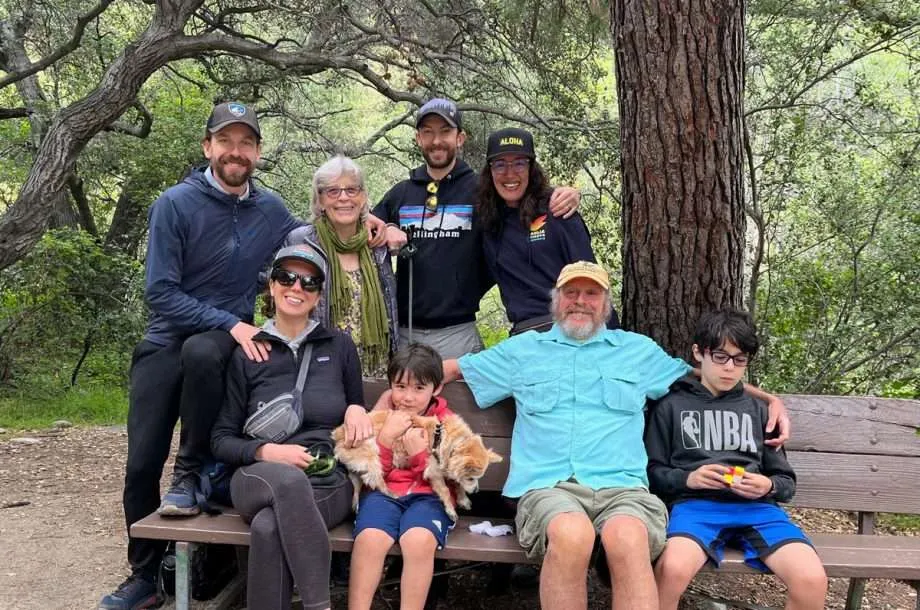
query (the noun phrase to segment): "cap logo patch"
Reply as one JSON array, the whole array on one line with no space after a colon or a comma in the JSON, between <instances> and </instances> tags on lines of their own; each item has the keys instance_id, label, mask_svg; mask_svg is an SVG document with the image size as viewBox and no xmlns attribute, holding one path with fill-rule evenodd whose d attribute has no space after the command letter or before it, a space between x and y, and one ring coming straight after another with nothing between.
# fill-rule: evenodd
<instances>
[{"instance_id":1,"label":"cap logo patch","mask_svg":"<svg viewBox=\"0 0 920 610\"><path fill-rule=\"evenodd\" d=\"M523 139L518 137L504 137L499 141L499 146L503 146L514 145L523 147L524 145Z\"/></svg>"},{"instance_id":2,"label":"cap logo patch","mask_svg":"<svg viewBox=\"0 0 920 610\"><path fill-rule=\"evenodd\" d=\"M233 115L237 117L243 117L246 113L246 108L242 104L236 103L229 103L228 106L228 111Z\"/></svg>"}]
</instances>

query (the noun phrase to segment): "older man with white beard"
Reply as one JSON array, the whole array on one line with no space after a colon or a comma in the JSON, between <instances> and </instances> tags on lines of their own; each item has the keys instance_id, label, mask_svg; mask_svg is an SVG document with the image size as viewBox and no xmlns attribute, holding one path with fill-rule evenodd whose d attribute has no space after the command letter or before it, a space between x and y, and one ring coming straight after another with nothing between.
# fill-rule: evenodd
<instances>
[{"instance_id":1,"label":"older man with white beard","mask_svg":"<svg viewBox=\"0 0 920 610\"><path fill-rule=\"evenodd\" d=\"M663 503L648 491L647 456L643 442L645 400L663 397L672 382L692 370L686 363L665 353L654 341L643 335L604 327L612 309L607 271L595 263L580 261L563 267L552 294L553 327L546 333L528 332L514 336L490 349L445 362L446 382L463 377L481 408L513 396L518 407L512 438L510 471L502 495L519 499L516 520L519 542L531 558L542 558L540 585L541 608L573 610L587 607L586 577L596 537L600 535L604 556L612 577L614 609L657 609L658 603L651 562L664 549L667 512ZM774 398L755 389L757 396Z\"/></svg>"}]
</instances>

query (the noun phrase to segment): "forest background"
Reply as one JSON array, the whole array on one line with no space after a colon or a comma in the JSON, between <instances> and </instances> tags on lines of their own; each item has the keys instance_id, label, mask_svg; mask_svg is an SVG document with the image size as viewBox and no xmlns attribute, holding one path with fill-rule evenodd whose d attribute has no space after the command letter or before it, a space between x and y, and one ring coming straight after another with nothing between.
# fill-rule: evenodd
<instances>
[{"instance_id":1,"label":"forest background","mask_svg":"<svg viewBox=\"0 0 920 610\"><path fill-rule=\"evenodd\" d=\"M413 112L430 96L448 96L460 102L468 137L462 155L476 169L483 165L486 134L502 126L521 125L536 132L539 159L554 183L578 185L597 257L613 274L616 294L624 283L623 168L631 151L622 151L612 6L600 1L534 0L381 0L377 2L221 0L0 0L0 428L40 427L62 417L76 423L122 422L127 412L127 372L132 348L144 330L143 270L147 209L157 195L203 159L199 144L212 103L236 98L257 108L265 138L258 182L280 193L295 214L307 218L313 169L338 151L356 158L366 171L372 203L422 161L414 145ZM859 394L920 398L920 109L920 4L869 0L752 0L744 4L743 165L743 305L755 314L766 346L750 370L753 380L776 392ZM502 337L508 324L494 292L484 301L479 324L491 343ZM682 11L706 3L672 3Z\"/></svg>"}]
</instances>

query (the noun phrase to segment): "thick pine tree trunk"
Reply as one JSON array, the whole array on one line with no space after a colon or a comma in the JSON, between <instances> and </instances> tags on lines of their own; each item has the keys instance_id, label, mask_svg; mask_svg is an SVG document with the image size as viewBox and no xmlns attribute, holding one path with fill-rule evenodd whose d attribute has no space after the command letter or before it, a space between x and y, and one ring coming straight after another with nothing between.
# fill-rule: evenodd
<instances>
[{"instance_id":1,"label":"thick pine tree trunk","mask_svg":"<svg viewBox=\"0 0 920 610\"><path fill-rule=\"evenodd\" d=\"M744 79L744 43L743 2L732 0L703 0L691 3L684 0L616 0L611 4L621 131L623 223L623 320L625 328L649 335L672 354L687 356L695 323L701 313L716 308L742 305L744 240L742 123Z\"/></svg>"}]
</instances>

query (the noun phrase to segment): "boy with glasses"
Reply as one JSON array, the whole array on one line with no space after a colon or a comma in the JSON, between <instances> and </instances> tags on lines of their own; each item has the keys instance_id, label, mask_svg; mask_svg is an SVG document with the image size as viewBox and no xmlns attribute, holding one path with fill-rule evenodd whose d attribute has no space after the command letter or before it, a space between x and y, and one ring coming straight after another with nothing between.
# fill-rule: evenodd
<instances>
[{"instance_id":1,"label":"boy with glasses","mask_svg":"<svg viewBox=\"0 0 920 610\"><path fill-rule=\"evenodd\" d=\"M650 488L671 506L666 546L655 568L661 610L676 610L683 591L707 560L718 566L726 546L742 549L746 563L757 570L774 572L788 587L787 609L823 609L828 582L822 565L808 538L775 503L789 501L795 492L795 475L782 449L775 450L765 445L766 406L744 392L740 379L760 346L753 323L747 313L727 310L705 314L698 323L692 352L700 367L700 379L688 376L676 381L671 391L652 411L645 434Z\"/></svg>"}]
</instances>

